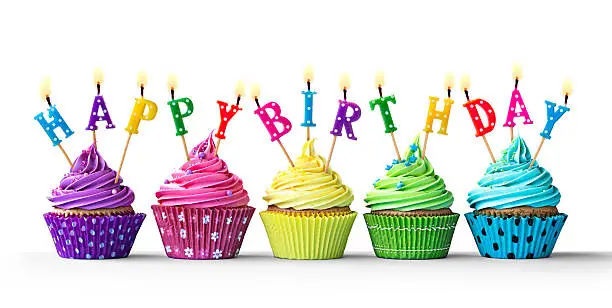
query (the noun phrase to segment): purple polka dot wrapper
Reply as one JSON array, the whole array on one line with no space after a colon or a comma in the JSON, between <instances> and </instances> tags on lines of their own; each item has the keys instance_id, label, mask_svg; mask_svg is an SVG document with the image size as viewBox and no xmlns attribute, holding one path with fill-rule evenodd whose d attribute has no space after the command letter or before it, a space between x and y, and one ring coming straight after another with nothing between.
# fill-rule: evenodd
<instances>
[{"instance_id":1,"label":"purple polka dot wrapper","mask_svg":"<svg viewBox=\"0 0 612 308\"><path fill-rule=\"evenodd\" d=\"M152 207L166 254L169 258L199 260L206 260L227 259L237 257L248 227L255 210L252 206L245 206L234 208L193 208L181 206L165 206L153 205Z\"/></svg>"},{"instance_id":2,"label":"purple polka dot wrapper","mask_svg":"<svg viewBox=\"0 0 612 308\"><path fill-rule=\"evenodd\" d=\"M485 215L476 215L474 212L465 214L466 219L473 235L480 254L484 257L503 259L527 259L546 258L550 256L566 220L568 216L562 213L554 216L546 217L538 217L534 216L522 217L497 217Z\"/></svg>"},{"instance_id":3,"label":"purple polka dot wrapper","mask_svg":"<svg viewBox=\"0 0 612 308\"><path fill-rule=\"evenodd\" d=\"M126 215L84 216L64 216L49 212L43 215L50 232L58 254L61 258L78 259L107 259L124 258L128 256L131 250L139 230L146 216L145 214L141 213Z\"/></svg>"}]
</instances>

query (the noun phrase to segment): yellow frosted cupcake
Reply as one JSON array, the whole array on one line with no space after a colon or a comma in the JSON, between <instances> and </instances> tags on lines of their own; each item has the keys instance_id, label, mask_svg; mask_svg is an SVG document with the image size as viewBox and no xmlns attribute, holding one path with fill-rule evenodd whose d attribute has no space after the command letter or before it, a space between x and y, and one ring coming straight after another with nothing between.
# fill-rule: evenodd
<instances>
[{"instance_id":1,"label":"yellow frosted cupcake","mask_svg":"<svg viewBox=\"0 0 612 308\"><path fill-rule=\"evenodd\" d=\"M354 199L353 193L350 188L343 184L339 175L331 170L325 171L325 162L324 158L316 154L314 148L314 140L308 140L303 147L301 156L294 161L295 166L278 173L263 198L268 203L268 210L260 212L275 258L308 260L315 259L330 259L339 258L343 256L349 234L357 214L348 208Z\"/></svg>"}]
</instances>

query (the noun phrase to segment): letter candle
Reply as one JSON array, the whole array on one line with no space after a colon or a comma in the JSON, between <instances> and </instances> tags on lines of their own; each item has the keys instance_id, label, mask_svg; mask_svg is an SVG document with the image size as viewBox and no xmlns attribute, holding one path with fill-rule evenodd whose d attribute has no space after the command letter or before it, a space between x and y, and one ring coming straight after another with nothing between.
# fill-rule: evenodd
<instances>
[{"instance_id":1,"label":"letter candle","mask_svg":"<svg viewBox=\"0 0 612 308\"><path fill-rule=\"evenodd\" d=\"M432 128L434 119L437 119L441 121L440 128L437 134L447 135L447 128L450 116L451 108L454 102L451 98L451 90L454 86L454 76L452 73L448 73L445 78L444 85L447 91L447 97L444 101L444 109L441 111L435 109L440 98L431 96L429 97L430 105L429 103L428 113L424 130L425 134L422 156L423 160L425 158L425 154L427 147L428 137L429 133L433 132Z\"/></svg>"},{"instance_id":2,"label":"letter candle","mask_svg":"<svg viewBox=\"0 0 612 308\"><path fill-rule=\"evenodd\" d=\"M307 85L307 91L303 91L300 93L304 95L305 104L304 121L300 126L306 127L306 137L307 141L310 140L310 127L315 127L316 125L313 120L313 102L314 96L318 93L315 91L311 91L311 83L314 77L312 66L308 66L304 71L303 76L305 81Z\"/></svg>"},{"instance_id":3,"label":"letter candle","mask_svg":"<svg viewBox=\"0 0 612 308\"><path fill-rule=\"evenodd\" d=\"M292 167L294 167L294 164L281 141L280 138L290 132L292 125L288 118L282 116L280 105L275 102L270 102L261 107L259 103L260 91L259 85L254 84L251 89L251 95L257 106L257 108L254 112L260 119L270 134L272 142L276 141L278 143L286 157ZM279 131L277 125L274 124L277 123L282 127L282 131ZM272 116L268 111L269 109L272 113Z\"/></svg>"},{"instance_id":4,"label":"letter candle","mask_svg":"<svg viewBox=\"0 0 612 308\"><path fill-rule=\"evenodd\" d=\"M88 125L85 129L92 131L92 134L94 147L97 147L97 141L96 132L98 128L96 123L100 121L106 121L106 129L111 129L116 128L112 121L103 97L101 94L101 85L104 81L104 77L103 72L100 68L94 69L94 82L96 86L97 90L97 94L94 99Z\"/></svg>"},{"instance_id":5,"label":"letter candle","mask_svg":"<svg viewBox=\"0 0 612 308\"><path fill-rule=\"evenodd\" d=\"M219 126L215 135L217 138L217 145L215 151L215 155L216 157L220 146L221 140L226 138L226 132L227 126L229 122L234 116L238 111L243 110L239 106L240 101L242 96L244 96L245 88L243 81L238 81L235 88L235 94L237 98L236 100L236 104L231 106L228 111L228 103L221 101L216 101L220 109L220 122Z\"/></svg>"},{"instance_id":6,"label":"letter candle","mask_svg":"<svg viewBox=\"0 0 612 308\"><path fill-rule=\"evenodd\" d=\"M345 129L348 139L357 140L357 139L353 132L352 123L358 120L361 115L361 110L357 104L347 101L347 91L350 86L350 77L345 73L340 76L340 87L343 92L343 100L339 100L339 106L333 128L330 132L333 136L332 143L325 167L325 173L329 168L330 163L335 146L337 136L342 136L342 130ZM352 111L352 116L347 116L349 106Z\"/></svg>"},{"instance_id":7,"label":"letter candle","mask_svg":"<svg viewBox=\"0 0 612 308\"><path fill-rule=\"evenodd\" d=\"M171 73L168 77L167 85L170 92L171 97L171 101L167 103L170 107L176 130L176 136L180 136L182 140L183 147L186 157L187 161L189 161L189 154L184 134L185 136L188 132L185 128L183 119L189 116L193 113L194 109L193 103L191 99L186 97L175 100L175 91L178 86L177 76ZM180 106L181 103L185 105L186 111L182 114Z\"/></svg>"},{"instance_id":8,"label":"letter candle","mask_svg":"<svg viewBox=\"0 0 612 308\"><path fill-rule=\"evenodd\" d=\"M124 149L117 174L115 179L115 183L119 183L118 182L129 144L132 134L139 134L138 128L141 120L149 121L154 119L157 113L157 105L153 102L144 98L144 89L147 83L147 77L145 72L142 71L138 73L137 80L137 84L140 89L140 97L135 99L134 107L127 126L125 129L128 133L128 137Z\"/></svg>"},{"instance_id":9,"label":"letter candle","mask_svg":"<svg viewBox=\"0 0 612 308\"><path fill-rule=\"evenodd\" d=\"M476 137L482 137L493 163L496 162L492 151L486 138L486 134L490 132L494 129L496 120L495 113L491 105L487 101L480 99L470 100L469 95L470 79L468 75L463 75L461 81L461 87L463 88L467 101L463 106L467 108L476 130ZM478 108L484 109L487 119L487 127L484 127Z\"/></svg>"},{"instance_id":10,"label":"letter candle","mask_svg":"<svg viewBox=\"0 0 612 308\"><path fill-rule=\"evenodd\" d=\"M390 134L396 155L398 161L401 161L401 156L394 136L394 132L398 129L394 124L391 113L389 107L389 103L396 104L396 100L394 95L387 96L383 97L382 88L384 84L384 72L378 71L375 77L375 86L377 87L378 91L380 97L369 102L370 108L373 112L378 105L385 127L385 133Z\"/></svg>"},{"instance_id":11,"label":"letter candle","mask_svg":"<svg viewBox=\"0 0 612 308\"><path fill-rule=\"evenodd\" d=\"M573 87L571 81L568 79L564 79L562 86L562 93L564 96L564 106L559 105L555 110L556 104L549 101L544 101L547 106L547 121L545 126L543 130L540 134L542 138L537 150L529 167L530 169L534 164L546 139L551 139L551 133L554 127L557 122L565 113L571 111L567 104L569 96L573 93Z\"/></svg>"},{"instance_id":12,"label":"letter candle","mask_svg":"<svg viewBox=\"0 0 612 308\"><path fill-rule=\"evenodd\" d=\"M61 144L62 140L56 135L54 131L59 128L65 135L65 138L68 138L74 134L57 109L55 105L52 105L50 97L51 91L51 86L50 77L45 77L40 86L40 92L41 98L48 104L47 115L50 121L46 120L42 111L34 117L34 118L44 130L54 146L58 146L65 158L72 168L72 162Z\"/></svg>"},{"instance_id":13,"label":"letter candle","mask_svg":"<svg viewBox=\"0 0 612 308\"><path fill-rule=\"evenodd\" d=\"M524 119L523 125L532 124L534 123L530 118L529 114L526 108L521 95L518 89L518 85L519 81L522 77L522 68L516 63L513 68L514 88L511 98L508 111L506 120L503 126L510 128L510 141L514 140L514 128L515 124L514 119L518 117L523 117ZM517 108L517 104L519 105Z\"/></svg>"}]
</instances>

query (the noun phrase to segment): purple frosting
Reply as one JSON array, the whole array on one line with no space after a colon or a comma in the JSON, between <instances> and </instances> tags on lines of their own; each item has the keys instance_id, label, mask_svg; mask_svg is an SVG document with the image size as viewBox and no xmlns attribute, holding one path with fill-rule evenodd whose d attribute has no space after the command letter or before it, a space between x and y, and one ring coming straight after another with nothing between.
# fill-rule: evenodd
<instances>
[{"instance_id":1,"label":"purple frosting","mask_svg":"<svg viewBox=\"0 0 612 308\"><path fill-rule=\"evenodd\" d=\"M98 152L93 144L88 149L83 151L75 161L72 168L69 173L64 176L60 183L59 187L53 190L48 198L52 202L54 207L61 209L80 209L85 210L108 209L131 205L135 198L133 191L128 187L121 185L122 179L115 183L116 171L112 170Z\"/></svg>"}]
</instances>

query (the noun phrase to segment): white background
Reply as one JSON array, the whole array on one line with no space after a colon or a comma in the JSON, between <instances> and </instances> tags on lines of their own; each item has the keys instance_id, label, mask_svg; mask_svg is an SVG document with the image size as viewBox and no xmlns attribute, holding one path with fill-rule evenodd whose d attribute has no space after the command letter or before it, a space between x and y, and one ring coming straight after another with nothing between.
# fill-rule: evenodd
<instances>
[{"instance_id":1,"label":"white background","mask_svg":"<svg viewBox=\"0 0 612 308\"><path fill-rule=\"evenodd\" d=\"M17 281L40 287L47 294L70 291L73 296L101 293L82 284L97 276L107 295L132 290L144 300L153 300L154 288L166 285L196 287L206 297L232 296L234 287L246 290L248 297L325 297L333 301L366 298L430 303L431 297L413 292L461 293L460 297L439 298L444 301L469 303L476 294L496 298L533 296L548 303L575 282L584 288L571 290L601 292L611 281L599 282L611 269L610 255L583 252L612 250L609 225L609 163L607 121L612 110L609 92L612 47L609 40L610 6L590 1L514 1L500 4L488 1L309 1L168 1L90 2L46 1L3 2L0 8L0 80L2 140L3 252L10 277L22 277ZM525 78L518 85L535 125L517 127L534 154L545 119L545 99L562 103L561 84L565 76L573 80L575 90L568 103L571 110L559 122L540 154L539 163L550 171L563 196L558 209L570 216L551 259L528 262L489 261L475 256L476 248L463 216L459 222L450 252L456 257L441 261L401 263L374 259L363 219L357 218L347 247L348 259L330 262L294 264L273 261L260 217L253 218L239 259L224 263L182 263L166 260L150 208L160 182L185 159L180 138L176 137L168 105L167 74L176 73L179 79L178 97L188 96L195 102L195 113L185 120L190 147L203 139L219 122L217 99L234 102L234 85L239 78L248 84L260 83L262 102L277 101L283 108L283 114L292 120L295 129L281 140L294 157L298 155L306 133L299 125L303 119L302 72L308 63L314 66L313 90L318 91L314 109L316 148L325 157L331 142L330 131L341 93L337 83L342 72L350 73L352 84L347 97L364 108L361 119L354 126L358 141L338 139L331 166L355 192L354 211L367 212L362 198L394 156L390 137L385 135L379 111L367 111L368 101L378 95L373 81L376 70L386 71L385 94L395 94L398 102L391 109L398 130L395 134L402 152L423 128L430 95L444 97L443 77L450 71L458 78L465 72L472 77L471 97L487 99L495 108L500 125L505 117L512 87L512 63L522 64ZM39 98L39 84L44 75L52 78L52 100L76 134L62 143L72 158L91 143L91 134L85 130L95 90L91 71L100 65L106 73L102 91L117 129L98 131L99 150L110 165L117 169L127 134L124 129L137 94L136 73L143 68L150 77L144 96L158 103L159 111L155 121L141 123L140 133L132 138L122 176L136 194L135 209L149 214L134 246L132 261L77 264L58 259L41 215L51 208L46 196L69 166L32 117L47 107ZM486 169L490 159L482 141L477 138L457 87L447 136L431 134L427 155L456 198L452 210L462 214L469 211L465 198ZM231 121L220 152L233 172L243 178L253 206L263 211L262 195L277 171L288 167L285 158L253 112L254 102L244 99L241 112ZM509 129L499 126L487 136L496 156L509 142ZM384 290L394 292L392 296L373 293ZM41 296L46 305L57 302Z\"/></svg>"}]
</instances>

